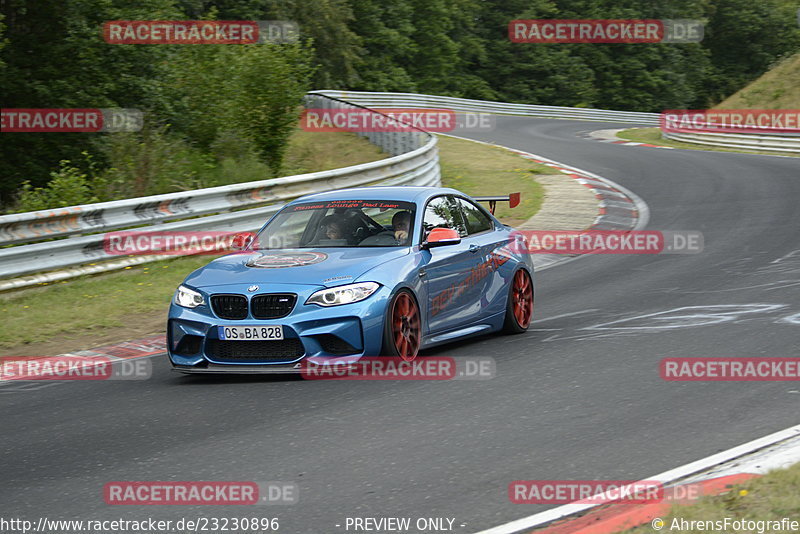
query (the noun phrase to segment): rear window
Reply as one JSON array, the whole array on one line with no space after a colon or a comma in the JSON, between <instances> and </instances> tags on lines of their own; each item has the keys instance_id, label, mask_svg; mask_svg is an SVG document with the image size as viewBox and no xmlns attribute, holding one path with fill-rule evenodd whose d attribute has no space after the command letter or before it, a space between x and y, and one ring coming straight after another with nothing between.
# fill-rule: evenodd
<instances>
[{"instance_id":1,"label":"rear window","mask_svg":"<svg viewBox=\"0 0 800 534\"><path fill-rule=\"evenodd\" d=\"M469 234L475 234L491 230L494 226L490 219L479 207L464 199L460 198L458 200L462 210Z\"/></svg>"}]
</instances>

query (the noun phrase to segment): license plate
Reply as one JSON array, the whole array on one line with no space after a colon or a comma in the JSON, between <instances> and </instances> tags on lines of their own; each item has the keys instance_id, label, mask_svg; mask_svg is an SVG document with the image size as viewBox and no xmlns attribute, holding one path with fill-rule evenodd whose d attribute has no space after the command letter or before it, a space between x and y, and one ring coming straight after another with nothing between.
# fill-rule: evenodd
<instances>
[{"instance_id":1,"label":"license plate","mask_svg":"<svg viewBox=\"0 0 800 534\"><path fill-rule=\"evenodd\" d=\"M269 326L218 326L218 337L222 340L240 340L244 341L251 340L280 340L284 339L283 332L283 327L280 325L273 325Z\"/></svg>"}]
</instances>

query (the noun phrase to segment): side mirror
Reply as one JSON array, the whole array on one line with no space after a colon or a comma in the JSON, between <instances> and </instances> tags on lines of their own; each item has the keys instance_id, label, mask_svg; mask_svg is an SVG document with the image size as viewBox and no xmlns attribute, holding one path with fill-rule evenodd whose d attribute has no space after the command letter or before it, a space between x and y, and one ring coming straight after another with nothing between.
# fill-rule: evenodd
<instances>
[{"instance_id":1,"label":"side mirror","mask_svg":"<svg viewBox=\"0 0 800 534\"><path fill-rule=\"evenodd\" d=\"M230 247L232 250L241 251L247 248L253 241L255 237L255 234L251 232L241 232L233 235Z\"/></svg>"},{"instance_id":2,"label":"side mirror","mask_svg":"<svg viewBox=\"0 0 800 534\"><path fill-rule=\"evenodd\" d=\"M459 244L461 240L460 236L457 231L449 228L433 228L430 232L425 242L422 243L422 248L426 249L443 246Z\"/></svg>"}]
</instances>

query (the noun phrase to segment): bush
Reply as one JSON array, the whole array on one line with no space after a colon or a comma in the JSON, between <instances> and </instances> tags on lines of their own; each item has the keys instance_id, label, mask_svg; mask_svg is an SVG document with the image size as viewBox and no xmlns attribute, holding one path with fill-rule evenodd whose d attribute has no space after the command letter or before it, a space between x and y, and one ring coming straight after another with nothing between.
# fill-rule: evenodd
<instances>
[{"instance_id":1,"label":"bush","mask_svg":"<svg viewBox=\"0 0 800 534\"><path fill-rule=\"evenodd\" d=\"M33 187L27 179L22 185L19 193L15 211L19 213L24 212L79 205L97 202L98 198L93 193L92 181L87 174L76 167L72 166L70 160L62 160L58 171L50 172L51 179L45 187ZM84 151L84 155L89 156Z\"/></svg>"},{"instance_id":2,"label":"bush","mask_svg":"<svg viewBox=\"0 0 800 534\"><path fill-rule=\"evenodd\" d=\"M157 128L146 125L142 132L113 134L106 137L100 147L109 166L96 182L97 195L105 200L134 197L195 189L213 185L207 176L216 168L214 157L191 146L177 135L169 133L166 126Z\"/></svg>"},{"instance_id":3,"label":"bush","mask_svg":"<svg viewBox=\"0 0 800 534\"><path fill-rule=\"evenodd\" d=\"M297 121L304 94L309 88L309 81L314 69L310 66L311 54L310 44L295 43L286 45L264 44L235 46L215 45L182 48L171 63L171 69L164 85L175 101L170 120L176 132L186 136L193 146L218 154L220 158L248 159L254 153L271 168L273 176L280 173L288 138Z\"/></svg>"}]
</instances>

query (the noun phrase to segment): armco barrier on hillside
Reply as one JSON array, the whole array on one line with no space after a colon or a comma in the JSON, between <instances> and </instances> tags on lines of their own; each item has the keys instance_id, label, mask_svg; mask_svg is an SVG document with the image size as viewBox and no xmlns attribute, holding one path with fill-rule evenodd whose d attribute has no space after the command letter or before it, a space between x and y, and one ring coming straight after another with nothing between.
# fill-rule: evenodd
<instances>
[{"instance_id":1,"label":"armco barrier on hillside","mask_svg":"<svg viewBox=\"0 0 800 534\"><path fill-rule=\"evenodd\" d=\"M386 108L447 109L457 112L474 112L585 120L603 120L654 126L658 125L659 113L633 112L594 109L507 103L431 95L407 93L380 93L325 90L310 93L344 100L370 108Z\"/></svg>"},{"instance_id":2,"label":"armco barrier on hillside","mask_svg":"<svg viewBox=\"0 0 800 534\"><path fill-rule=\"evenodd\" d=\"M800 137L794 136L762 135L751 135L696 131L691 133L669 132L661 132L664 137L672 140L714 147L794 154L800 154Z\"/></svg>"},{"instance_id":3,"label":"armco barrier on hillside","mask_svg":"<svg viewBox=\"0 0 800 534\"><path fill-rule=\"evenodd\" d=\"M781 153L800 153L800 109L775 109L769 110L747 109L720 109L718 110L668 110L661 113L660 126L663 137L679 141L717 147L765 151Z\"/></svg>"}]
</instances>

